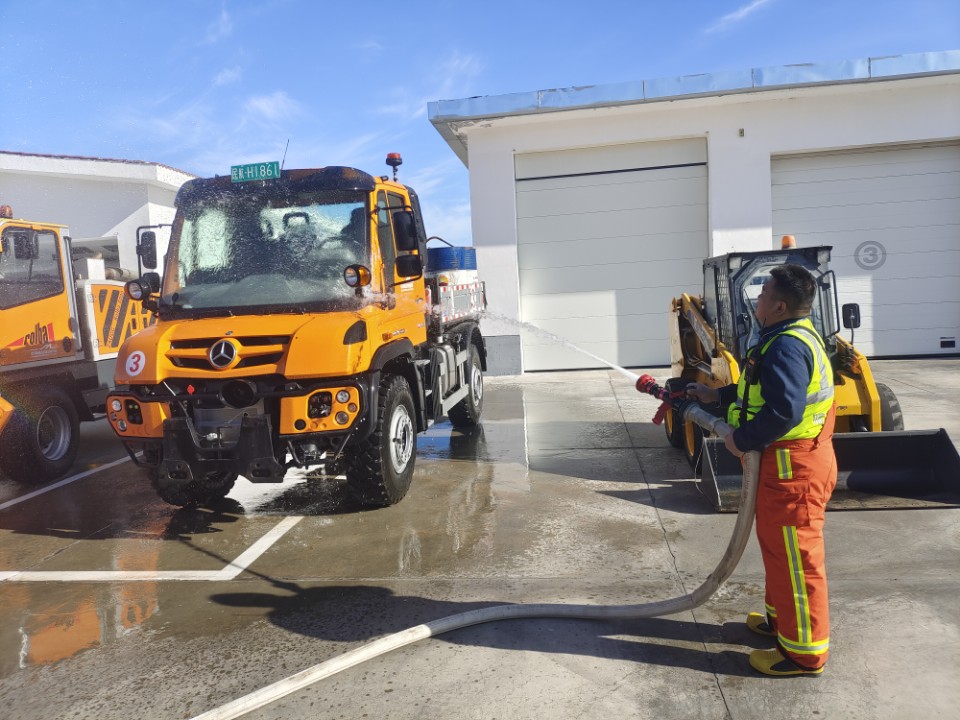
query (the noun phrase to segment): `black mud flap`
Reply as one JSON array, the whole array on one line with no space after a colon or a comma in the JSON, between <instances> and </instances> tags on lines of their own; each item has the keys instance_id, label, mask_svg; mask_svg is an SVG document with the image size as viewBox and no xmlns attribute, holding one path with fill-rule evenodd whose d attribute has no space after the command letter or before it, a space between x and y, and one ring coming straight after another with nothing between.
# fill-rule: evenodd
<instances>
[{"instance_id":1,"label":"black mud flap","mask_svg":"<svg viewBox=\"0 0 960 720\"><path fill-rule=\"evenodd\" d=\"M896 431L876 433L845 433L833 435L838 465L838 482L827 509L866 509L944 506L960 506L960 455L944 429L919 431ZM712 438L704 441L703 477L700 482L702 492L719 512L737 512L739 505L742 471L740 461L729 453L720 439Z\"/></svg>"},{"instance_id":2,"label":"black mud flap","mask_svg":"<svg viewBox=\"0 0 960 720\"><path fill-rule=\"evenodd\" d=\"M163 458L157 471L161 481L169 485L185 485L194 480L193 468L202 467L207 471L236 472L252 482L282 482L287 469L274 459L269 421L265 416L243 417L238 442L221 445L203 444L186 418L171 418L164 421Z\"/></svg>"}]
</instances>

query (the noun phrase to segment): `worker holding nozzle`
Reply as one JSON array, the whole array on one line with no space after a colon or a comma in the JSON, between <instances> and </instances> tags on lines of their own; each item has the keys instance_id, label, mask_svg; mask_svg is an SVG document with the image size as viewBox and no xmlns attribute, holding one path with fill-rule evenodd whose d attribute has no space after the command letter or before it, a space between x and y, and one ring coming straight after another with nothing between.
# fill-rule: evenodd
<instances>
[{"instance_id":1,"label":"worker holding nozzle","mask_svg":"<svg viewBox=\"0 0 960 720\"><path fill-rule=\"evenodd\" d=\"M757 301L755 315L762 328L758 344L750 350L739 383L718 389L694 382L686 387L687 398L727 408L727 422L735 429L724 438L725 447L737 457L754 450L762 451L756 505L756 531L765 568L765 613L750 612L745 623L755 633L776 638L776 648L752 651L749 658L751 666L763 674L781 676L821 674L828 657L829 617L823 529L826 506L837 480L837 465L832 443L835 415L832 368L823 341L808 317L816 290L816 281L804 267L787 264L774 268Z\"/></svg>"}]
</instances>

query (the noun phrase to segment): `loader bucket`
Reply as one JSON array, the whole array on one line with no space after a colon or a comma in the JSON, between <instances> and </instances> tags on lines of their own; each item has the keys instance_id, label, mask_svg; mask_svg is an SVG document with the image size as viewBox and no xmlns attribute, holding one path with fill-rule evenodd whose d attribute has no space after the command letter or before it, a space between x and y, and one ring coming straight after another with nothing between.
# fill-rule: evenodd
<instances>
[{"instance_id":1,"label":"loader bucket","mask_svg":"<svg viewBox=\"0 0 960 720\"><path fill-rule=\"evenodd\" d=\"M838 463L838 482L827 509L886 508L900 508L960 505L960 455L944 429L934 430L835 434L833 441ZM703 492L719 512L734 512L738 510L742 473L740 461L729 453L720 439L712 438L704 441L701 486Z\"/></svg>"}]
</instances>

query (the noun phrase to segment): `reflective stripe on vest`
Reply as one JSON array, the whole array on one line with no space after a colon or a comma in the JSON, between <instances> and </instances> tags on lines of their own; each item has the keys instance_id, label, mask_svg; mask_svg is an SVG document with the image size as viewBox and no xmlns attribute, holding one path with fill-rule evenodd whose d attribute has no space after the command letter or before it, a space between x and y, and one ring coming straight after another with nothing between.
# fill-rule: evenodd
<instances>
[{"instance_id":1,"label":"reflective stripe on vest","mask_svg":"<svg viewBox=\"0 0 960 720\"><path fill-rule=\"evenodd\" d=\"M803 439L818 437L834 399L834 386L833 373L823 342L809 318L803 318L785 327L767 341L758 349L754 348L753 352L758 352L762 363L763 356L774 340L782 335L789 335L802 341L810 350L814 359L814 368L807 390L806 402L802 419L799 424L789 430L777 440ZM745 410L747 419L752 419L764 404L761 387L759 380L750 386L746 399L744 395L745 385L745 375L741 375L738 384L737 399L728 409L727 422L734 427L739 427L741 415L740 407L746 404Z\"/></svg>"}]
</instances>

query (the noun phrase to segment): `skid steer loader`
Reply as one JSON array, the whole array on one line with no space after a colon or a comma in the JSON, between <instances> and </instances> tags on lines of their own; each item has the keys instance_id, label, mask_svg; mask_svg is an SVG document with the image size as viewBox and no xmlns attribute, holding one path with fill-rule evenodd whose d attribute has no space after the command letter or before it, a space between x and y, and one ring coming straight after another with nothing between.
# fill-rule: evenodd
<instances>
[{"instance_id":1,"label":"skid steer loader","mask_svg":"<svg viewBox=\"0 0 960 720\"><path fill-rule=\"evenodd\" d=\"M760 326L754 314L756 300L773 267L786 263L802 264L817 280L819 291L810 317L826 343L834 369L837 412L834 445L840 471L835 499L850 493L868 504L871 495L937 502L956 502L960 494L960 456L944 430L906 431L899 402L889 387L874 380L867 358L839 334L841 316L844 327L852 330L859 326L859 308L855 303L838 307L835 275L828 267L832 248L825 246L797 248L788 235L781 250L733 253L703 260L704 292L698 298L685 293L672 301L670 331L672 377L665 385L668 391L678 395L690 381L718 387L737 382L748 351L758 341ZM665 407L664 426L669 443L684 452L692 468L702 472L701 482L704 493L719 512L737 511L742 473L740 462L726 450L721 439L705 438L699 425L681 422L671 409Z\"/></svg>"}]
</instances>

